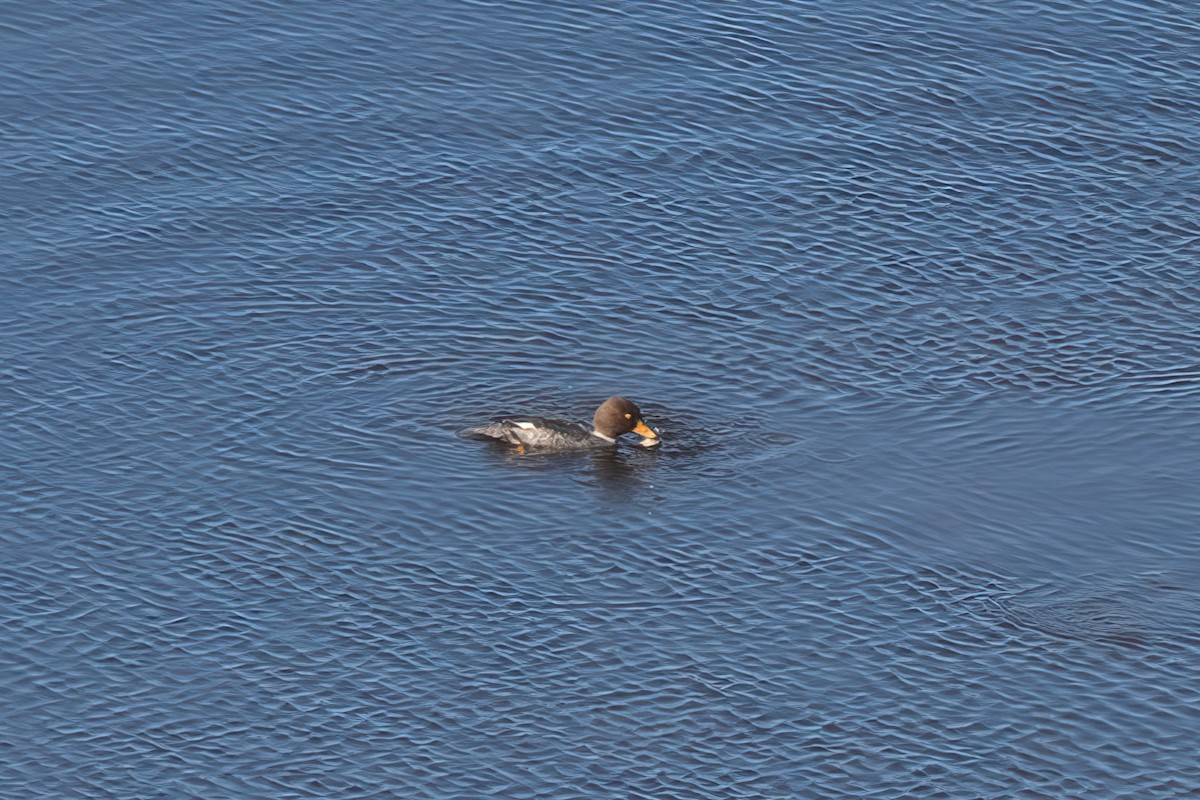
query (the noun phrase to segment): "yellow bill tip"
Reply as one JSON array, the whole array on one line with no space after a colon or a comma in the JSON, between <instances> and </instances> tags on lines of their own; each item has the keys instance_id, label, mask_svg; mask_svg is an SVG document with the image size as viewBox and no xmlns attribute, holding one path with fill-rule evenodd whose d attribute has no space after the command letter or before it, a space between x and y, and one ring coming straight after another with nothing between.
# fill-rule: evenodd
<instances>
[{"instance_id":1,"label":"yellow bill tip","mask_svg":"<svg viewBox=\"0 0 1200 800\"><path fill-rule=\"evenodd\" d=\"M659 439L659 434L647 426L644 422L639 420L633 431L649 439Z\"/></svg>"}]
</instances>

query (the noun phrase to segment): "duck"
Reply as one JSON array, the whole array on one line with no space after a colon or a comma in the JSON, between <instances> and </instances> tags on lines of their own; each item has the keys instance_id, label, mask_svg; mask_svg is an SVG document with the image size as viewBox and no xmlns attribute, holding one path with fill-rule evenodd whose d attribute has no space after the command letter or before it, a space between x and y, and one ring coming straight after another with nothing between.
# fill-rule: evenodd
<instances>
[{"instance_id":1,"label":"duck","mask_svg":"<svg viewBox=\"0 0 1200 800\"><path fill-rule=\"evenodd\" d=\"M585 450L615 447L618 437L627 433L635 433L644 437L640 443L643 447L653 447L661 443L660 434L645 424L640 410L635 403L625 397L613 396L604 401L595 411L590 432L585 425L543 417L523 416L499 417L489 424L464 430L461 434L469 438L496 441L516 446L522 454L528 449L543 451Z\"/></svg>"}]
</instances>

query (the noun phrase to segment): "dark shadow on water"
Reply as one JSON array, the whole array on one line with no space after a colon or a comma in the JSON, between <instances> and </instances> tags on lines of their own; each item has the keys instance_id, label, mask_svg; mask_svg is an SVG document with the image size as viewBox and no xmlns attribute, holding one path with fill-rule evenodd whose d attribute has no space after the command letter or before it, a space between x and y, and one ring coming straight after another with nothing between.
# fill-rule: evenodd
<instances>
[{"instance_id":1,"label":"dark shadow on water","mask_svg":"<svg viewBox=\"0 0 1200 800\"><path fill-rule=\"evenodd\" d=\"M1043 586L1013 598L993 598L992 605L1015 631L1033 630L1063 640L1099 642L1135 648L1163 647L1168 649L1193 648L1200 639L1192 632L1199 596L1194 587L1173 585L1170 581L1159 581L1161 573L1133 576L1125 582L1110 582L1102 576L1096 576L1083 587ZM1184 571L1176 571L1173 576L1185 575Z\"/></svg>"}]
</instances>

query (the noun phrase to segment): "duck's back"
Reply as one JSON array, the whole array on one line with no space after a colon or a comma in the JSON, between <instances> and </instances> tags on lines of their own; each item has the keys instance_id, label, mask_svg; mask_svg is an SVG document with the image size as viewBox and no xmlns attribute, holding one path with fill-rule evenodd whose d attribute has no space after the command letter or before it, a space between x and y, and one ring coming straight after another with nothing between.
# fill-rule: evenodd
<instances>
[{"instance_id":1,"label":"duck's back","mask_svg":"<svg viewBox=\"0 0 1200 800\"><path fill-rule=\"evenodd\" d=\"M503 417L489 424L465 430L463 434L472 438L497 440L511 444L533 448L562 450L591 448L608 446L610 443L592 434L581 426L560 420L541 417Z\"/></svg>"}]
</instances>

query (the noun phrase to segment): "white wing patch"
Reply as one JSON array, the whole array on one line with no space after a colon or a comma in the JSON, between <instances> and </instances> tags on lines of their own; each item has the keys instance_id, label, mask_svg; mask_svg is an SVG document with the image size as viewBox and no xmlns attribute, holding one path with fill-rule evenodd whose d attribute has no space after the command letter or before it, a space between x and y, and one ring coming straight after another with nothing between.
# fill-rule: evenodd
<instances>
[{"instance_id":1,"label":"white wing patch","mask_svg":"<svg viewBox=\"0 0 1200 800\"><path fill-rule=\"evenodd\" d=\"M513 424L522 429L527 429L525 430L533 429L537 426L532 422L520 421L515 421Z\"/></svg>"}]
</instances>

